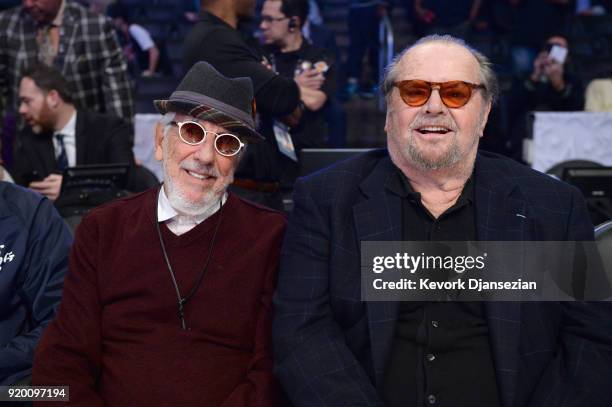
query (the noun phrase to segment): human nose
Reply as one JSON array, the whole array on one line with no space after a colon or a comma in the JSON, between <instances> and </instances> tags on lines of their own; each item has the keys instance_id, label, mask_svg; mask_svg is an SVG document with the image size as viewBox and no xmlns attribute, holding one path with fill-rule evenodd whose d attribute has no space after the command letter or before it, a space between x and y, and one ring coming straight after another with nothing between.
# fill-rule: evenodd
<instances>
[{"instance_id":1,"label":"human nose","mask_svg":"<svg viewBox=\"0 0 612 407\"><path fill-rule=\"evenodd\" d=\"M25 103L23 102L22 101L19 105L19 109L18 110L19 114L24 115L27 113L27 107Z\"/></svg>"},{"instance_id":2,"label":"human nose","mask_svg":"<svg viewBox=\"0 0 612 407\"><path fill-rule=\"evenodd\" d=\"M214 161L215 155L215 150L214 146L215 138L215 134L207 132L203 143L197 146L197 149L194 154L197 159L204 164L210 164Z\"/></svg>"},{"instance_id":3,"label":"human nose","mask_svg":"<svg viewBox=\"0 0 612 407\"><path fill-rule=\"evenodd\" d=\"M429 98L425 105L427 113L438 114L442 113L444 111L445 107L440 95L439 88L437 87L433 87Z\"/></svg>"}]
</instances>

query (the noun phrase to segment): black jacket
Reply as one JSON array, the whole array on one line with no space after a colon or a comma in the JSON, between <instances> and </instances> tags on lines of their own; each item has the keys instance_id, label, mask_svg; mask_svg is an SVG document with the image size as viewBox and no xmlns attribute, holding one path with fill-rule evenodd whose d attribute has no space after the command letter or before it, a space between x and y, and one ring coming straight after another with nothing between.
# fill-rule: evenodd
<instances>
[{"instance_id":1,"label":"black jacket","mask_svg":"<svg viewBox=\"0 0 612 407\"><path fill-rule=\"evenodd\" d=\"M132 149L133 143L133 130L129 124L117 117L86 110L78 110L76 121L76 165L84 165L122 163L133 165L134 161ZM14 158L15 162L12 174L16 183L26 186L29 174L36 171L41 179L52 173L59 171L55 156L51 132L35 135L29 127L18 135L15 144Z\"/></svg>"},{"instance_id":2,"label":"black jacket","mask_svg":"<svg viewBox=\"0 0 612 407\"><path fill-rule=\"evenodd\" d=\"M249 146L236 173L236 178L245 178L261 181L279 181L287 159L279 152L272 128L273 121L291 113L299 106L300 96L298 87L292 78L284 78L262 65L262 55L248 45L238 31L211 13L203 11L199 22L195 24L185 40L183 47L183 66L186 72L197 61L206 61L215 67L219 72L228 77L249 77L253 84L257 110L260 114L260 133L267 139L262 143Z\"/></svg>"}]
</instances>

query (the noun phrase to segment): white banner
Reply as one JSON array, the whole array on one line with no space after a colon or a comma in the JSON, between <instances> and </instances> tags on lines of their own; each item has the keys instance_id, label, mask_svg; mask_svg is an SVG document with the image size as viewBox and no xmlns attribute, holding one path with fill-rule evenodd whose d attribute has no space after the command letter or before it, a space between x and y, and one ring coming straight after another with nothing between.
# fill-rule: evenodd
<instances>
[{"instance_id":1,"label":"white banner","mask_svg":"<svg viewBox=\"0 0 612 407\"><path fill-rule=\"evenodd\" d=\"M531 163L533 168L539 171L545 172L558 163L570 160L587 160L596 162L606 166L612 166L612 112L596 113L592 112L536 112L533 129L533 141L530 149Z\"/></svg>"}]
</instances>

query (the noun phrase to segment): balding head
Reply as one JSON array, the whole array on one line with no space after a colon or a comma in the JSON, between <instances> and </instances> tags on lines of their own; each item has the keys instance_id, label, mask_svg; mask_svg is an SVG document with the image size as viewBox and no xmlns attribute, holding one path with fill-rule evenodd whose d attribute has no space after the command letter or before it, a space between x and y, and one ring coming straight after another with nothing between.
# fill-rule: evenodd
<instances>
[{"instance_id":1,"label":"balding head","mask_svg":"<svg viewBox=\"0 0 612 407\"><path fill-rule=\"evenodd\" d=\"M493 71L492 66L488 58L470 46L462 40L448 35L432 35L422 38L396 56L392 62L386 69L386 74L381 87L388 102L394 83L405 78L406 74L415 69L415 64L422 64L434 60L438 64L445 64L452 63L458 56L467 62L466 68L470 68L469 60L475 62L472 66L476 78L473 83L482 83L485 88L482 93L485 100L492 103L496 100L499 91L497 79Z\"/></svg>"}]
</instances>

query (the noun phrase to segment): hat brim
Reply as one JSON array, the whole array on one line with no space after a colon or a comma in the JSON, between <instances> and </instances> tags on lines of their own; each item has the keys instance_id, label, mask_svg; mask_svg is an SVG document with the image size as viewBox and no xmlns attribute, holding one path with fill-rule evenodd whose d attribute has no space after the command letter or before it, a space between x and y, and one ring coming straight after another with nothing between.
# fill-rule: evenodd
<instances>
[{"instance_id":1,"label":"hat brim","mask_svg":"<svg viewBox=\"0 0 612 407\"><path fill-rule=\"evenodd\" d=\"M257 132L254 128L240 120L225 113L215 108L196 103L187 101L165 100L154 100L154 105L158 112L163 115L169 112L173 112L182 113L191 116L200 120L209 121L218 125L226 129L227 131L235 134L247 141L257 143L263 141L265 138Z\"/></svg>"}]
</instances>

